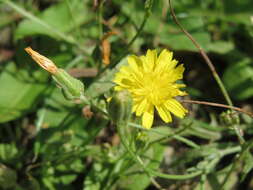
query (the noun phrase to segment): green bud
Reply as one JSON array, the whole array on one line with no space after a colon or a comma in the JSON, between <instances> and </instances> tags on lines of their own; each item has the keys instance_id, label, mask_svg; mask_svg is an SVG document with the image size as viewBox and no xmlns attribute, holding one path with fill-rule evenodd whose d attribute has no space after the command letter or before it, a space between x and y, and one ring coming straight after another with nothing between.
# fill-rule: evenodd
<instances>
[{"instance_id":1,"label":"green bud","mask_svg":"<svg viewBox=\"0 0 253 190\"><path fill-rule=\"evenodd\" d=\"M130 94L128 91L124 90L125 91L116 91L109 102L108 107L108 111L109 115L113 121L114 122L117 124L123 124L128 122L130 118L132 111L131 113L132 105L132 99Z\"/></svg>"},{"instance_id":2,"label":"green bud","mask_svg":"<svg viewBox=\"0 0 253 190\"><path fill-rule=\"evenodd\" d=\"M49 72L62 90L64 97L69 100L83 100L81 101L87 103L87 101L84 95L84 86L82 82L77 79L73 77L64 70L57 67L51 60L35 51L30 47L26 47L25 50L32 58L35 62L36 62L44 69Z\"/></svg>"},{"instance_id":3,"label":"green bud","mask_svg":"<svg viewBox=\"0 0 253 190\"><path fill-rule=\"evenodd\" d=\"M15 187L17 178L16 172L13 170L9 168L2 164L0 164L0 189L9 189Z\"/></svg>"},{"instance_id":4,"label":"green bud","mask_svg":"<svg viewBox=\"0 0 253 190\"><path fill-rule=\"evenodd\" d=\"M64 97L69 100L77 100L84 99L84 87L83 83L79 80L73 77L64 70L62 69L58 69L56 73L52 75L53 78L62 90Z\"/></svg>"},{"instance_id":5,"label":"green bud","mask_svg":"<svg viewBox=\"0 0 253 190\"><path fill-rule=\"evenodd\" d=\"M220 120L222 124L229 126L236 125L234 124L239 124L240 122L239 116L236 112L229 110L225 111L227 112L222 112L220 116Z\"/></svg>"}]
</instances>

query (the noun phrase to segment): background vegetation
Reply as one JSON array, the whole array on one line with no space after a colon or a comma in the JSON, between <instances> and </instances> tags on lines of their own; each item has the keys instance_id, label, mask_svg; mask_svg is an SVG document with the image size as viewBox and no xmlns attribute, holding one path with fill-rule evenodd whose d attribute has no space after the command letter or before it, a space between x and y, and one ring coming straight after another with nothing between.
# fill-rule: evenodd
<instances>
[{"instance_id":1,"label":"background vegetation","mask_svg":"<svg viewBox=\"0 0 253 190\"><path fill-rule=\"evenodd\" d=\"M187 86L186 90L189 94L188 99L207 101L227 104L211 72L196 48L192 43L173 21L167 0L155 0L151 8L152 1L136 0L92 0L0 0L0 189L48 189L52 190L61 189L111 190L116 189L132 190L153 189L253 189L252 173L253 159L250 150L253 144L253 119L244 114L225 114L226 119L220 115L226 109L194 104L184 104L190 111L186 118L179 120L175 118L173 123L166 125L157 118L154 127L149 131L141 131L138 119L132 118L128 131L136 148L134 157L121 144L115 125L108 118L95 111L91 113L88 107L65 100L61 92L52 81L50 75L36 65L23 49L28 46L53 60L56 64L84 82L86 96L91 97L98 108L105 109L105 99L108 95L113 84L110 82L118 65L125 63L127 54L144 54L147 49L160 49L167 48L174 51L174 57L186 66L184 81ZM253 6L251 0L177 0L172 3L177 16L181 23L203 48L207 52L235 105L252 112L253 83L252 50L253 44ZM140 157L148 169L144 172L141 165L135 160ZM137 138L138 130L146 134L141 138ZM244 140L238 141L238 134L243 136ZM110 44L112 52L106 52Z\"/></svg>"}]
</instances>

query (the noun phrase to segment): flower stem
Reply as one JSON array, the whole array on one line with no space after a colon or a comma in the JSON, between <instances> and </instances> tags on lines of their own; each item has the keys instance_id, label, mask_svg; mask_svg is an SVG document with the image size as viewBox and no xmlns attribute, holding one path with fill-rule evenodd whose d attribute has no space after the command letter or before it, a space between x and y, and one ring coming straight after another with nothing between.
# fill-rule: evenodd
<instances>
[{"instance_id":1,"label":"flower stem","mask_svg":"<svg viewBox=\"0 0 253 190\"><path fill-rule=\"evenodd\" d=\"M221 89L223 95L228 104L228 105L233 106L232 100L231 99L227 92L227 91L218 74L213 64L208 56L204 50L199 44L187 30L181 25L176 16L174 10L172 6L171 0L169 0L169 5L172 17L174 21L179 27L184 34L188 37L199 51L206 63L211 71L213 76L218 84L220 89Z\"/></svg>"},{"instance_id":2,"label":"flower stem","mask_svg":"<svg viewBox=\"0 0 253 190\"><path fill-rule=\"evenodd\" d=\"M167 179L176 180L185 180L193 178L201 175L207 172L206 174L207 174L212 171L212 168L214 168L216 164L220 161L221 158L227 155L242 151L240 150L242 150L241 146L239 146L233 147L228 149L220 150L215 159L211 160L205 167L203 170L198 170L194 172L188 174L180 175L166 174L159 172L147 167L139 156L134 153L134 152L128 144L127 141L126 136L123 129L128 126L126 125L118 125L118 128L117 126L119 137L120 135L121 142L124 147L128 152L134 161L139 164L145 173L150 177L152 176L159 177ZM251 146L246 146L249 147Z\"/></svg>"},{"instance_id":3,"label":"flower stem","mask_svg":"<svg viewBox=\"0 0 253 190\"><path fill-rule=\"evenodd\" d=\"M174 175L166 174L155 171L152 169L147 167L139 156L136 155L130 147L127 142L126 136L123 129L127 126L121 124L117 126L119 137L120 135L121 142L124 147L129 153L133 160L140 165L142 169L150 178L153 176L160 177L168 179L180 180L184 180L188 179L201 175L202 171L199 171L201 170L189 174L179 175Z\"/></svg>"},{"instance_id":4,"label":"flower stem","mask_svg":"<svg viewBox=\"0 0 253 190\"><path fill-rule=\"evenodd\" d=\"M202 56L212 73L212 74L218 85L225 99L229 106L233 107L233 104L231 99L225 87L216 70L212 62L204 50L199 44L187 30L181 25L176 16L174 10L172 6L171 0L169 0L169 5L171 14L174 21L179 27L184 34L188 37L199 51L199 52ZM245 141L243 137L240 133L240 130L237 125L234 125L232 126L239 140L240 144L243 144ZM231 109L230 107L229 109Z\"/></svg>"},{"instance_id":5,"label":"flower stem","mask_svg":"<svg viewBox=\"0 0 253 190\"><path fill-rule=\"evenodd\" d=\"M231 99L225 87L216 70L212 62L206 53L203 49L199 44L187 30L181 25L176 16L174 10L172 6L171 0L169 0L169 5L171 14L174 21L179 27L184 34L188 37L199 51L199 52L202 56L212 73L212 74L218 85L225 99L229 106L233 106L232 100ZM241 145L242 144L245 142L245 141L241 134L239 132L240 130L237 125L234 125L232 126L235 131Z\"/></svg>"}]
</instances>

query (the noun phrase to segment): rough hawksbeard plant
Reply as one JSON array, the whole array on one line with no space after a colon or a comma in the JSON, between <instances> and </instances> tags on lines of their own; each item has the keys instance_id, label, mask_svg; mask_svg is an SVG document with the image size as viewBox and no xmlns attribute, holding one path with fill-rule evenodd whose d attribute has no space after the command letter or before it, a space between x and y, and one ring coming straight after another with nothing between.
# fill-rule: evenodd
<instances>
[{"instance_id":1,"label":"rough hawksbeard plant","mask_svg":"<svg viewBox=\"0 0 253 190\"><path fill-rule=\"evenodd\" d=\"M142 124L145 129L150 129L153 123L154 119L154 110L156 109L159 115L163 121L167 123L172 121L171 113L175 115L180 118L183 118L188 111L174 98L177 96L183 96L187 94L187 93L179 89L185 87L185 85L176 83L176 81L183 78L184 67L183 64L177 65L178 61L173 58L173 53L165 49L158 56L156 50L148 50L145 56L140 56L140 57L132 55L128 57L128 66L122 66L119 71L114 78L114 82L116 83L115 90L118 91L124 90L128 90L132 96L133 102L132 112L135 112L137 116L142 116Z\"/></svg>"}]
</instances>

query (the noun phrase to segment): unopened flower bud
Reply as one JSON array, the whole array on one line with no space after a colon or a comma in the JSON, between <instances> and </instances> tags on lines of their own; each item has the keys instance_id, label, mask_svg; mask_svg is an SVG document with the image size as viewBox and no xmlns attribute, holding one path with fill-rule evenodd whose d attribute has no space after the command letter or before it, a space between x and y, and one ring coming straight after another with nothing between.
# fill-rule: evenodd
<instances>
[{"instance_id":1,"label":"unopened flower bud","mask_svg":"<svg viewBox=\"0 0 253 190\"><path fill-rule=\"evenodd\" d=\"M56 73L58 69L54 63L49 59L35 51L30 47L26 47L28 48L25 48L25 50L32 58L35 62L39 64L42 68L46 70L52 74L55 74Z\"/></svg>"},{"instance_id":2,"label":"unopened flower bud","mask_svg":"<svg viewBox=\"0 0 253 190\"><path fill-rule=\"evenodd\" d=\"M131 96L129 92L125 90L126 91L116 91L110 100L108 106L108 111L109 115L113 121L114 122L117 124L123 124L128 122L130 118L132 111L131 113L132 105L132 100Z\"/></svg>"},{"instance_id":3,"label":"unopened flower bud","mask_svg":"<svg viewBox=\"0 0 253 190\"><path fill-rule=\"evenodd\" d=\"M221 113L220 118L221 123L225 125L229 126L237 124L241 123L240 122L240 120L238 114L235 112L229 110L225 112L223 112Z\"/></svg>"},{"instance_id":4,"label":"unopened flower bud","mask_svg":"<svg viewBox=\"0 0 253 190\"><path fill-rule=\"evenodd\" d=\"M57 69L59 70L52 76L62 90L64 97L69 100L79 100L84 98L84 86L82 82L68 74L65 70L61 69Z\"/></svg>"},{"instance_id":5,"label":"unopened flower bud","mask_svg":"<svg viewBox=\"0 0 253 190\"><path fill-rule=\"evenodd\" d=\"M26 50L26 52L31 56L33 60L39 64L40 66L51 74L53 79L54 79L62 90L64 97L69 100L85 100L84 93L84 86L82 82L77 79L73 77L64 70L59 68L49 59L44 56L33 50L29 47L28 47L24 49Z\"/></svg>"}]
</instances>

